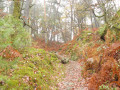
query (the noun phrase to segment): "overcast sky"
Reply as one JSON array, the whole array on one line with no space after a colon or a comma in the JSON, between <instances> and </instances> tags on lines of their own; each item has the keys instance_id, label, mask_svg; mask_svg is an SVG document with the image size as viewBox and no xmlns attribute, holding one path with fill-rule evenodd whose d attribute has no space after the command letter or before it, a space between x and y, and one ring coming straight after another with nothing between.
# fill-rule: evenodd
<instances>
[{"instance_id":1,"label":"overcast sky","mask_svg":"<svg viewBox=\"0 0 120 90\"><path fill-rule=\"evenodd\" d=\"M119 6L120 6L120 0L115 0L116 5ZM44 2L44 0L36 0L39 1L43 4ZM96 2L96 0L93 1ZM46 0L46 1L47 1L48 0ZM66 0L66 1L67 1L68 0Z\"/></svg>"},{"instance_id":2,"label":"overcast sky","mask_svg":"<svg viewBox=\"0 0 120 90\"><path fill-rule=\"evenodd\" d=\"M115 0L116 2L117 7L120 7L120 0Z\"/></svg>"}]
</instances>

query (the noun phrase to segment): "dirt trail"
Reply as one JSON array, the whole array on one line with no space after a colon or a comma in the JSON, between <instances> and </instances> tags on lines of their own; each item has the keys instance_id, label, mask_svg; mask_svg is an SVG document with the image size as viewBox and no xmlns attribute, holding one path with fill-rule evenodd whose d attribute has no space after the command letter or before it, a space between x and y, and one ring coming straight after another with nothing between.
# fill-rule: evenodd
<instances>
[{"instance_id":1,"label":"dirt trail","mask_svg":"<svg viewBox=\"0 0 120 90\"><path fill-rule=\"evenodd\" d=\"M58 86L58 90L88 90L88 89L85 84L85 80L81 77L81 67L80 63L79 63L76 61L71 61L67 64L66 64L65 68L66 66L65 76L61 82L59 82Z\"/></svg>"}]
</instances>

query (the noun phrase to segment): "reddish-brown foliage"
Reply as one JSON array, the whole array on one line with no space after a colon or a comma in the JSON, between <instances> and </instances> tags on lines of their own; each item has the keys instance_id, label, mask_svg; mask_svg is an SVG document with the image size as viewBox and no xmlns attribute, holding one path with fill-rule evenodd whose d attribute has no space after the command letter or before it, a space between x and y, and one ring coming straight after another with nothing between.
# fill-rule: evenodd
<instances>
[{"instance_id":1,"label":"reddish-brown foliage","mask_svg":"<svg viewBox=\"0 0 120 90\"><path fill-rule=\"evenodd\" d=\"M73 39L73 40L66 43L62 45L62 47L60 53L62 54L66 54L68 55L72 53L70 52L77 53L79 57L82 54L83 59L80 59L80 63L83 63L84 70L83 68L82 74L84 78L89 77L89 87L88 85L89 90L99 90L99 86L106 83L107 80L107 85L108 83L111 87L113 83L115 85L120 87L120 42L116 42L110 45L110 38L107 38L109 37L109 33L108 33L108 37L106 36L107 40L107 42L100 44L102 43L97 41L100 40L99 36L96 34L92 34L94 33L90 34L92 37L93 38L88 41L92 43L92 44L90 47L89 44L85 44L83 48L79 47L79 45L78 38L81 37L80 34ZM89 35L86 36L88 37L85 37L89 39ZM81 53L80 49L82 49L82 53ZM75 49L74 47L75 45ZM83 38L84 39L84 36Z\"/></svg>"},{"instance_id":2,"label":"reddish-brown foliage","mask_svg":"<svg viewBox=\"0 0 120 90\"><path fill-rule=\"evenodd\" d=\"M19 52L9 45L10 46L8 46L3 50L2 51L0 54L0 56L1 56L10 60L14 60L14 58L18 57L22 58L22 56Z\"/></svg>"},{"instance_id":3,"label":"reddish-brown foliage","mask_svg":"<svg viewBox=\"0 0 120 90\"><path fill-rule=\"evenodd\" d=\"M7 13L3 12L2 8L1 10L0 8L0 17L3 17L9 15Z\"/></svg>"},{"instance_id":4,"label":"reddish-brown foliage","mask_svg":"<svg viewBox=\"0 0 120 90\"><path fill-rule=\"evenodd\" d=\"M41 48L47 51L58 51L60 48L62 44L62 43L57 42L53 41L48 41L48 43L46 44L44 39L36 38L38 39L34 39L36 40L34 41L38 43L36 45L32 45L36 48Z\"/></svg>"},{"instance_id":5,"label":"reddish-brown foliage","mask_svg":"<svg viewBox=\"0 0 120 90\"><path fill-rule=\"evenodd\" d=\"M111 58L112 59L110 59L102 65L101 70L97 73L93 74L91 78L90 79L88 88L90 89L88 90L98 90L99 89L99 85L100 86L106 82L108 81L109 83L113 81L115 81L114 77L115 79L114 75L116 74L115 71L114 67L118 67L115 65L115 60Z\"/></svg>"},{"instance_id":6,"label":"reddish-brown foliage","mask_svg":"<svg viewBox=\"0 0 120 90\"><path fill-rule=\"evenodd\" d=\"M91 29L94 31L98 31L100 29L96 28Z\"/></svg>"},{"instance_id":7,"label":"reddish-brown foliage","mask_svg":"<svg viewBox=\"0 0 120 90\"><path fill-rule=\"evenodd\" d=\"M120 42L116 42L110 45L109 40L108 38L108 42L105 44L104 42L103 44L95 42L100 39L97 35L92 33L92 40L91 38L89 42L91 42L93 43L90 47L89 44L85 44L85 47L80 48L79 45L78 38L79 40L80 34L76 36L75 36L73 40L66 43L62 45L60 44L56 44L56 42L48 42L48 43L46 46L44 39L37 39L36 41L38 42L37 46L39 46L39 47L49 51L58 51L60 47L60 54L65 54L70 55L72 53L76 53L79 57L82 54L82 58L83 57L80 61L81 62L79 63L84 62L84 69L82 73L84 78L88 77L90 78L89 81L88 86L89 90L98 90L101 85L106 83L107 80L107 85L108 83L111 87L114 84L120 87ZM81 53L80 49L82 49L82 53ZM89 38L89 36L86 37Z\"/></svg>"},{"instance_id":8,"label":"reddish-brown foliage","mask_svg":"<svg viewBox=\"0 0 120 90\"><path fill-rule=\"evenodd\" d=\"M67 54L68 55L71 54L71 51L77 54L78 57L81 56L81 52L80 52L80 46L79 47L80 43L79 42L86 41L87 42L88 39L88 42L93 42L94 43L93 41L98 41L100 39L99 36L96 34L94 34L92 30L90 31L91 33L87 33L85 34L85 32L84 31L88 30L89 31L87 28L83 31L83 32L82 31L78 33L78 35L75 36L72 41L69 41L61 46L61 51L60 51L60 54ZM84 37L84 34L86 37ZM85 54L86 52L84 53L84 52L83 53ZM66 51L68 52L66 53ZM89 49L86 49L89 50ZM91 53L91 50L90 53ZM81 44L82 45L82 44ZM87 48L87 47L86 47ZM91 48L91 47L90 48ZM84 51L84 50L83 50Z\"/></svg>"},{"instance_id":9,"label":"reddish-brown foliage","mask_svg":"<svg viewBox=\"0 0 120 90\"><path fill-rule=\"evenodd\" d=\"M84 70L85 69L83 72L85 73L83 74L85 78L86 74L88 77L89 71L89 70L93 70L93 69L95 70L95 74L91 75L91 77L89 81L89 87L88 85L89 90L97 90L99 89L99 85L100 87L103 83L104 85L107 80L107 84L108 82L111 87L113 83L114 85L115 83L115 85L120 87L120 66L119 68L120 62L119 63L120 55L120 50L119 52L120 48L120 44L119 42L115 42L117 43L114 43L109 46L104 44L102 45L97 45L97 44L95 45L91 48L89 47L85 49L86 55L88 58L92 58L93 59L92 63L87 61L87 59L84 59L83 63L84 62L85 62L85 66ZM101 50L97 51L98 47L102 47L101 48ZM107 46L106 47L108 48L102 48L103 47Z\"/></svg>"}]
</instances>

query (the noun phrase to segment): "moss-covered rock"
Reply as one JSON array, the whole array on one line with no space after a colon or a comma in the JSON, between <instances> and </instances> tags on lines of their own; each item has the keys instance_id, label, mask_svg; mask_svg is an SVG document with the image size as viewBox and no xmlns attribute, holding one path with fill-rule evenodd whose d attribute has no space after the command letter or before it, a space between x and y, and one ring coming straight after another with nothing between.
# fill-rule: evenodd
<instances>
[{"instance_id":1,"label":"moss-covered rock","mask_svg":"<svg viewBox=\"0 0 120 90\"><path fill-rule=\"evenodd\" d=\"M109 24L105 24L101 27L100 27L98 32L101 38L101 39L105 41L106 38L105 37L106 33L107 35L109 31L107 30L110 30L109 36L110 40L110 42L113 42L117 40L120 40L120 10L118 10L114 17L107 23Z\"/></svg>"}]
</instances>

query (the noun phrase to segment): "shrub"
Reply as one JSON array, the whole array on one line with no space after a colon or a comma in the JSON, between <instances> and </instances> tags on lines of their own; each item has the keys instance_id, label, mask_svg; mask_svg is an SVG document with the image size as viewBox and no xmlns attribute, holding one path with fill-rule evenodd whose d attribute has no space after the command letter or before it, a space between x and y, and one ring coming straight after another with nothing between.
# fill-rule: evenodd
<instances>
[{"instance_id":1,"label":"shrub","mask_svg":"<svg viewBox=\"0 0 120 90\"><path fill-rule=\"evenodd\" d=\"M22 22L20 21L22 20L14 19L14 17L10 16L8 16L4 18L0 18L0 49L4 49L5 48L9 45L15 48L16 49L24 48L25 47L29 45L30 45L30 39L31 41L30 36L30 35L25 29L23 26Z\"/></svg>"}]
</instances>

